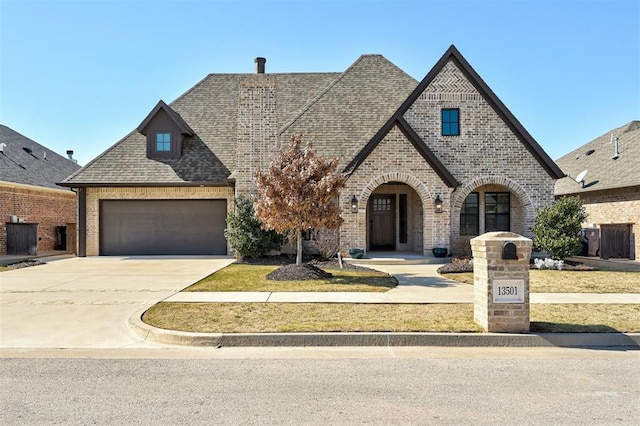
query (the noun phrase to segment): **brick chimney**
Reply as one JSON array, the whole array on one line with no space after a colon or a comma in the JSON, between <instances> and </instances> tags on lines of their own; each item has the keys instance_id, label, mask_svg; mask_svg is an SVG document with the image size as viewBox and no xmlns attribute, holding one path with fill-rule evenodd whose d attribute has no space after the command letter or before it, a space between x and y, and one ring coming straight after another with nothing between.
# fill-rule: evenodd
<instances>
[{"instance_id":1,"label":"brick chimney","mask_svg":"<svg viewBox=\"0 0 640 426\"><path fill-rule=\"evenodd\" d=\"M259 74L264 74L265 72L265 68L266 58L260 57L256 57L254 61L256 64L256 73Z\"/></svg>"}]
</instances>

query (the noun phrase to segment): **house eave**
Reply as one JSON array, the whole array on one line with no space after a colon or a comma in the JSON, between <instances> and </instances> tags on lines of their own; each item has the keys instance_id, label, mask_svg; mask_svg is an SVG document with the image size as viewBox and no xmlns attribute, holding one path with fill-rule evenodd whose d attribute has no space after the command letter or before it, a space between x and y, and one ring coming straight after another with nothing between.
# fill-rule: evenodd
<instances>
[{"instance_id":1,"label":"house eave","mask_svg":"<svg viewBox=\"0 0 640 426\"><path fill-rule=\"evenodd\" d=\"M229 181L219 182L155 182L111 183L82 183L68 182L56 183L61 186L72 188L87 188L106 187L110 188L121 187L123 188L128 187L226 187L230 186Z\"/></svg>"}]
</instances>

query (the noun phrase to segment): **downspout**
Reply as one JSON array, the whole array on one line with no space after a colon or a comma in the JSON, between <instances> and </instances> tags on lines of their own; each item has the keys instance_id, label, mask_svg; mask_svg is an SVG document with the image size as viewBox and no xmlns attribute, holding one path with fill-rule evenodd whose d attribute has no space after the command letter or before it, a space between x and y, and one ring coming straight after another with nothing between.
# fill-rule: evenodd
<instances>
[{"instance_id":1,"label":"downspout","mask_svg":"<svg viewBox=\"0 0 640 426\"><path fill-rule=\"evenodd\" d=\"M78 188L78 251L77 255L80 257L86 257L86 210L86 188Z\"/></svg>"}]
</instances>

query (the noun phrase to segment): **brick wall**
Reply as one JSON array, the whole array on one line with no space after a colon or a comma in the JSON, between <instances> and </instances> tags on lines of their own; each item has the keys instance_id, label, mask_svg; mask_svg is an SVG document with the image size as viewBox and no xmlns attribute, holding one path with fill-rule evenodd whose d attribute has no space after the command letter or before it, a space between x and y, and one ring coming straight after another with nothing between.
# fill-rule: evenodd
<instances>
[{"instance_id":1,"label":"brick wall","mask_svg":"<svg viewBox=\"0 0 640 426\"><path fill-rule=\"evenodd\" d=\"M255 190L255 172L268 166L272 156L278 150L277 139L278 124L276 110L276 78L265 74L245 75L240 82L240 88L238 114L238 141L236 149L236 187L239 193L249 193Z\"/></svg>"},{"instance_id":2,"label":"brick wall","mask_svg":"<svg viewBox=\"0 0 640 426\"><path fill-rule=\"evenodd\" d=\"M344 255L349 248L359 248L368 249L367 210L369 199L375 191L385 191L381 185L391 182L400 182L410 186L415 194L410 200L412 213L410 228L416 231L414 237L419 240L414 242L414 248L425 254L429 253L433 247L444 241L447 248L449 244L449 215L434 213L434 200L438 194L442 198L445 212L449 210L451 189L446 186L399 129L394 127L363 162L357 170L351 175L341 196L342 217L345 221L341 229L341 249ZM358 213L351 213L350 201L352 195L357 195L359 209ZM420 213L414 212L419 209Z\"/></svg>"},{"instance_id":3,"label":"brick wall","mask_svg":"<svg viewBox=\"0 0 640 426\"><path fill-rule=\"evenodd\" d=\"M60 189L61 190L25 185L6 183L0 185L0 255L7 253L7 236L5 223L10 221L10 217L14 215L28 223L38 223L38 251L44 251L54 250L56 243L56 226L64 226L76 223L76 194L72 191ZM70 251L75 251L75 247L68 244L66 248Z\"/></svg>"},{"instance_id":4,"label":"brick wall","mask_svg":"<svg viewBox=\"0 0 640 426\"><path fill-rule=\"evenodd\" d=\"M632 254L637 259L640 252L640 186L635 187L614 189L603 191L596 191L579 194L583 201L588 218L584 226L589 227L594 223L598 228L602 224L632 224L632 231L634 242L633 246L635 250Z\"/></svg>"},{"instance_id":5,"label":"brick wall","mask_svg":"<svg viewBox=\"0 0 640 426\"><path fill-rule=\"evenodd\" d=\"M466 78L453 61L449 61L407 112L405 118L444 165L462 185L452 195L450 212L452 245L461 247L468 245L468 237L459 236L459 221L460 209L467 195L485 185L498 185L512 192L512 199L521 210L516 217L512 216L513 231L531 237L530 228L534 225L536 211L553 200L554 181L489 104ZM458 108L460 112L460 136L441 136L441 108Z\"/></svg>"},{"instance_id":6,"label":"brick wall","mask_svg":"<svg viewBox=\"0 0 640 426\"><path fill-rule=\"evenodd\" d=\"M87 198L86 249L86 256L95 256L99 254L99 208L100 200L109 200L146 199L150 200L165 199L227 199L227 211L232 211L234 206L233 197L233 189L230 187L132 187L130 188L87 188L86 192ZM231 253L230 246L227 251Z\"/></svg>"}]
</instances>

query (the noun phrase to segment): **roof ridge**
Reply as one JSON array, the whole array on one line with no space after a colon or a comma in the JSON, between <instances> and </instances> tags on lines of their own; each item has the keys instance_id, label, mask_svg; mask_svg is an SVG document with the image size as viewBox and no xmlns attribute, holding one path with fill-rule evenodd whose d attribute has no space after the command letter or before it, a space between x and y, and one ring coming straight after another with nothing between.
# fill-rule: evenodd
<instances>
[{"instance_id":1,"label":"roof ridge","mask_svg":"<svg viewBox=\"0 0 640 426\"><path fill-rule=\"evenodd\" d=\"M285 123L278 132L279 135L285 132L289 128L310 109L315 104L323 97L334 87L360 62L367 56L383 56L381 55L371 55L363 54L344 71L338 76L322 91L317 95L302 108L298 113L294 115L292 119Z\"/></svg>"},{"instance_id":2,"label":"roof ridge","mask_svg":"<svg viewBox=\"0 0 640 426\"><path fill-rule=\"evenodd\" d=\"M625 131L624 129L623 133L632 132L630 131L640 130L640 120L633 120L626 125L625 126Z\"/></svg>"}]
</instances>

